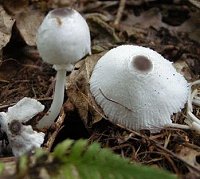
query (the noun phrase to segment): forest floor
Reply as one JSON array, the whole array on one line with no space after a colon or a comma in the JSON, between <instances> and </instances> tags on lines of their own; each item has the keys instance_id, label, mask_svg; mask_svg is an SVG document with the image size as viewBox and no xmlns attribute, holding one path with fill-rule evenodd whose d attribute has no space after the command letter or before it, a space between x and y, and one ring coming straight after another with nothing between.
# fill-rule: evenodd
<instances>
[{"instance_id":1,"label":"forest floor","mask_svg":"<svg viewBox=\"0 0 200 179\"><path fill-rule=\"evenodd\" d=\"M59 7L69 6L76 9L85 17L90 27L92 42L92 54L89 58L96 60L104 53L110 49L122 44L135 44L151 48L163 55L164 57L174 63L177 70L184 75L188 82L191 82L199 79L200 71L200 5L198 1L160 0L133 0L109 1L87 0L72 1L66 0L32 1L20 0L16 2L5 0L0 7L1 16L0 27L0 44L1 48L0 69L0 111L6 111L11 106L24 97L30 97L38 100L46 106L45 111L49 108L52 101L53 89L54 81L56 73L52 66L43 62L36 49L35 40L36 31L44 16L50 10ZM46 138L43 146L50 151L61 141L68 138L75 139L85 138L91 142L96 141L100 143L102 147L107 147L124 157L130 158L133 161L143 164L162 168L178 175L184 178L196 178L200 177L200 135L194 131L168 128L164 129L159 133L153 134L146 130L141 131L140 133L124 129L123 127L117 126L99 116L95 116L87 99L87 94L83 94L88 80L81 72L86 69L79 66L76 69L81 77L76 79L73 75L73 71L68 77L73 83L67 83L68 89L65 94L65 100L61 116L56 124L46 131ZM172 116L173 122L183 124L186 117L186 108L181 112ZM200 117L199 108L195 105L194 112L197 117ZM41 118L42 113L35 118ZM74 83L79 87L75 89ZM2 157L8 157L5 153Z\"/></svg>"}]
</instances>

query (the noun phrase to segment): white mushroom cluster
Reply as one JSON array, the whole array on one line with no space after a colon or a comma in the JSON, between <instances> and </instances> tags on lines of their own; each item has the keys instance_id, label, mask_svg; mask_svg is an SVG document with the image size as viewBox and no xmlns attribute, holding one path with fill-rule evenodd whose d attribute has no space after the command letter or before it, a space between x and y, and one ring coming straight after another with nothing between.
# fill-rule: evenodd
<instances>
[{"instance_id":1,"label":"white mushroom cluster","mask_svg":"<svg viewBox=\"0 0 200 179\"><path fill-rule=\"evenodd\" d=\"M148 129L152 132L158 132L165 126L172 126L171 115L180 111L184 106L187 100L189 88L189 85L183 76L175 71L176 70L171 63L158 53L148 48L134 45L123 45L113 49L112 49L99 59L95 67L90 80L90 89L97 103L103 110L108 119L113 122L134 130Z\"/></svg>"},{"instance_id":2,"label":"white mushroom cluster","mask_svg":"<svg viewBox=\"0 0 200 179\"><path fill-rule=\"evenodd\" d=\"M22 123L26 122L40 112L44 110L44 106L41 103L34 99L28 98L24 97L26 98L21 99L17 104L11 107L9 107L7 112L0 112L0 121L1 131L5 132L8 138L9 144L12 150L13 154L17 157L23 154L32 150L32 149L40 147L44 140L45 133L34 131L30 125L25 125Z\"/></svg>"},{"instance_id":3,"label":"white mushroom cluster","mask_svg":"<svg viewBox=\"0 0 200 179\"><path fill-rule=\"evenodd\" d=\"M101 107L108 118L113 122L135 130L148 129L152 132L157 132L165 126L169 126L183 128L198 128L200 124L193 115L191 105L196 100L199 104L200 99L196 99L188 100L191 104L188 108L188 120L185 120L188 125L173 124L171 120L171 115L180 111L184 106L188 98L190 91L190 85L181 74L177 73L171 62L167 60L158 53L148 48L134 45L123 45L109 51L100 59L95 67L90 80L90 89L96 101ZM37 47L40 55L45 62L52 64L57 72L53 101L50 108L47 113L39 122L37 126L39 128L50 127L58 115L62 106L64 97L64 87L66 83L66 71L71 71L75 63L88 54L91 54L91 45L89 28L85 20L76 10L68 8L59 8L51 11L46 16L38 30L37 37Z\"/></svg>"},{"instance_id":4,"label":"white mushroom cluster","mask_svg":"<svg viewBox=\"0 0 200 179\"><path fill-rule=\"evenodd\" d=\"M59 8L51 11L46 16L38 30L37 37L37 47L40 55L45 62L52 64L57 72L55 89L53 101L51 106L46 116L43 117L39 122L37 127L40 128L49 127L54 121L58 115L61 109L63 103L64 95L64 88L66 77L66 71L71 71L75 63L86 55L91 53L91 45L89 28L85 20L76 10L68 8Z\"/></svg>"}]
</instances>

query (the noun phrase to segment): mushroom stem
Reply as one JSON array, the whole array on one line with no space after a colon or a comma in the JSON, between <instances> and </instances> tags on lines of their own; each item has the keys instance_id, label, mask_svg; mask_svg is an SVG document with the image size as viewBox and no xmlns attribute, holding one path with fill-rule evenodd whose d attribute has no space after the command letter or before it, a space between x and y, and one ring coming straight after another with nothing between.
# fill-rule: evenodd
<instances>
[{"instance_id":1,"label":"mushroom stem","mask_svg":"<svg viewBox=\"0 0 200 179\"><path fill-rule=\"evenodd\" d=\"M185 125L174 123L170 123L172 124L165 125L165 127L169 127L183 129L189 129L191 128L187 125Z\"/></svg>"},{"instance_id":2,"label":"mushroom stem","mask_svg":"<svg viewBox=\"0 0 200 179\"><path fill-rule=\"evenodd\" d=\"M66 81L66 73L67 69L62 67L63 68L59 68L58 66L53 67L57 70L56 79L55 89L53 99L53 101L50 108L46 114L39 122L37 125L37 129L38 128L50 127L53 123L56 118L59 114L63 103L64 97L64 89Z\"/></svg>"},{"instance_id":3,"label":"mushroom stem","mask_svg":"<svg viewBox=\"0 0 200 179\"><path fill-rule=\"evenodd\" d=\"M199 106L200 106L200 98L198 97L194 97L193 101L192 102L194 105Z\"/></svg>"},{"instance_id":4,"label":"mushroom stem","mask_svg":"<svg viewBox=\"0 0 200 179\"><path fill-rule=\"evenodd\" d=\"M192 86L195 85L200 84L200 80L198 80L190 84L189 94L188 98L187 111L187 118L185 119L185 123L187 123L190 128L191 129L197 131L199 134L200 132L200 121L193 113L192 114L193 110L192 104L196 104L196 105L200 106L200 98L196 95L198 94L198 90L196 88L192 93Z\"/></svg>"},{"instance_id":5,"label":"mushroom stem","mask_svg":"<svg viewBox=\"0 0 200 179\"><path fill-rule=\"evenodd\" d=\"M193 85L197 85L200 84L200 80L196 80L198 81L195 81L191 83L190 83L188 99L187 104L187 119L186 117L185 122L187 125L176 124L174 123L168 125L165 127L173 127L183 129L189 129L194 130L198 133L200 133L200 121L193 113L193 108L192 104L194 104L198 106L200 106L200 97L196 95L198 95L198 90L196 89L192 91L192 87Z\"/></svg>"}]
</instances>

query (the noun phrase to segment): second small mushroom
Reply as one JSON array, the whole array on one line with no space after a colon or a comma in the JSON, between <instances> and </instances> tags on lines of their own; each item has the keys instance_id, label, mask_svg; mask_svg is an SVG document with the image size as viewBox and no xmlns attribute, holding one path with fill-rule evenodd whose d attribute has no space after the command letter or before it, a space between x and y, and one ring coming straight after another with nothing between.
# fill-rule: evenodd
<instances>
[{"instance_id":1,"label":"second small mushroom","mask_svg":"<svg viewBox=\"0 0 200 179\"><path fill-rule=\"evenodd\" d=\"M90 81L90 90L96 101L103 110L108 119L113 122L134 130L148 129L152 132L158 132L165 126L174 126L184 128L188 128L188 126L177 124L173 124L171 120L171 115L180 111L184 106L187 100L189 88L189 85L185 79L181 74L177 73L171 62L167 60L158 53L148 48L132 45L122 45L107 52L97 63L92 74Z\"/></svg>"},{"instance_id":2,"label":"second small mushroom","mask_svg":"<svg viewBox=\"0 0 200 179\"><path fill-rule=\"evenodd\" d=\"M64 89L66 77L66 71L71 71L75 63L86 55L91 53L91 48L90 35L89 28L85 20L76 10L68 8L59 8L53 10L49 12L43 21L38 31L37 38L37 47L40 55L44 61L54 65L54 69L57 71L56 80L55 90L54 94L53 101L49 110L45 116L40 120L37 126L38 128L49 127L54 121L58 115L62 106L64 97Z\"/></svg>"},{"instance_id":3,"label":"second small mushroom","mask_svg":"<svg viewBox=\"0 0 200 179\"><path fill-rule=\"evenodd\" d=\"M38 132L34 130L33 129L31 125L26 125L24 124L37 114L43 111L44 110L44 106L38 101L37 100L25 97L26 98L21 99L17 104L11 107L9 107L7 112L0 112L0 123L1 131L5 132L7 136L9 142L9 146L10 146L14 155L14 156L18 157L27 152L29 152L36 148L39 148L43 142L45 134L42 132Z\"/></svg>"}]
</instances>

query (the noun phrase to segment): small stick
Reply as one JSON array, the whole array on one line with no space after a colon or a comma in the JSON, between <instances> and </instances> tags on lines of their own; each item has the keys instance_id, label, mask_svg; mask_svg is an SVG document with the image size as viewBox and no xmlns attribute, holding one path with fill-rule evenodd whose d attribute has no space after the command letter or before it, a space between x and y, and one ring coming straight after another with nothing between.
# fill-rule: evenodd
<instances>
[{"instance_id":1,"label":"small stick","mask_svg":"<svg viewBox=\"0 0 200 179\"><path fill-rule=\"evenodd\" d=\"M138 136L143 138L148 141L152 142L152 144L153 144L158 148L170 155L175 158L183 162L189 167L195 171L198 172L200 172L200 169L197 167L191 164L187 161L183 159L177 155L173 152L161 145L157 142L154 140L152 140L152 139L137 132L129 129L126 130Z\"/></svg>"},{"instance_id":2,"label":"small stick","mask_svg":"<svg viewBox=\"0 0 200 179\"><path fill-rule=\"evenodd\" d=\"M120 0L120 2L118 10L115 21L114 20L114 25L117 25L115 26L119 25L119 23L121 19L125 6L126 2L126 0Z\"/></svg>"}]
</instances>

